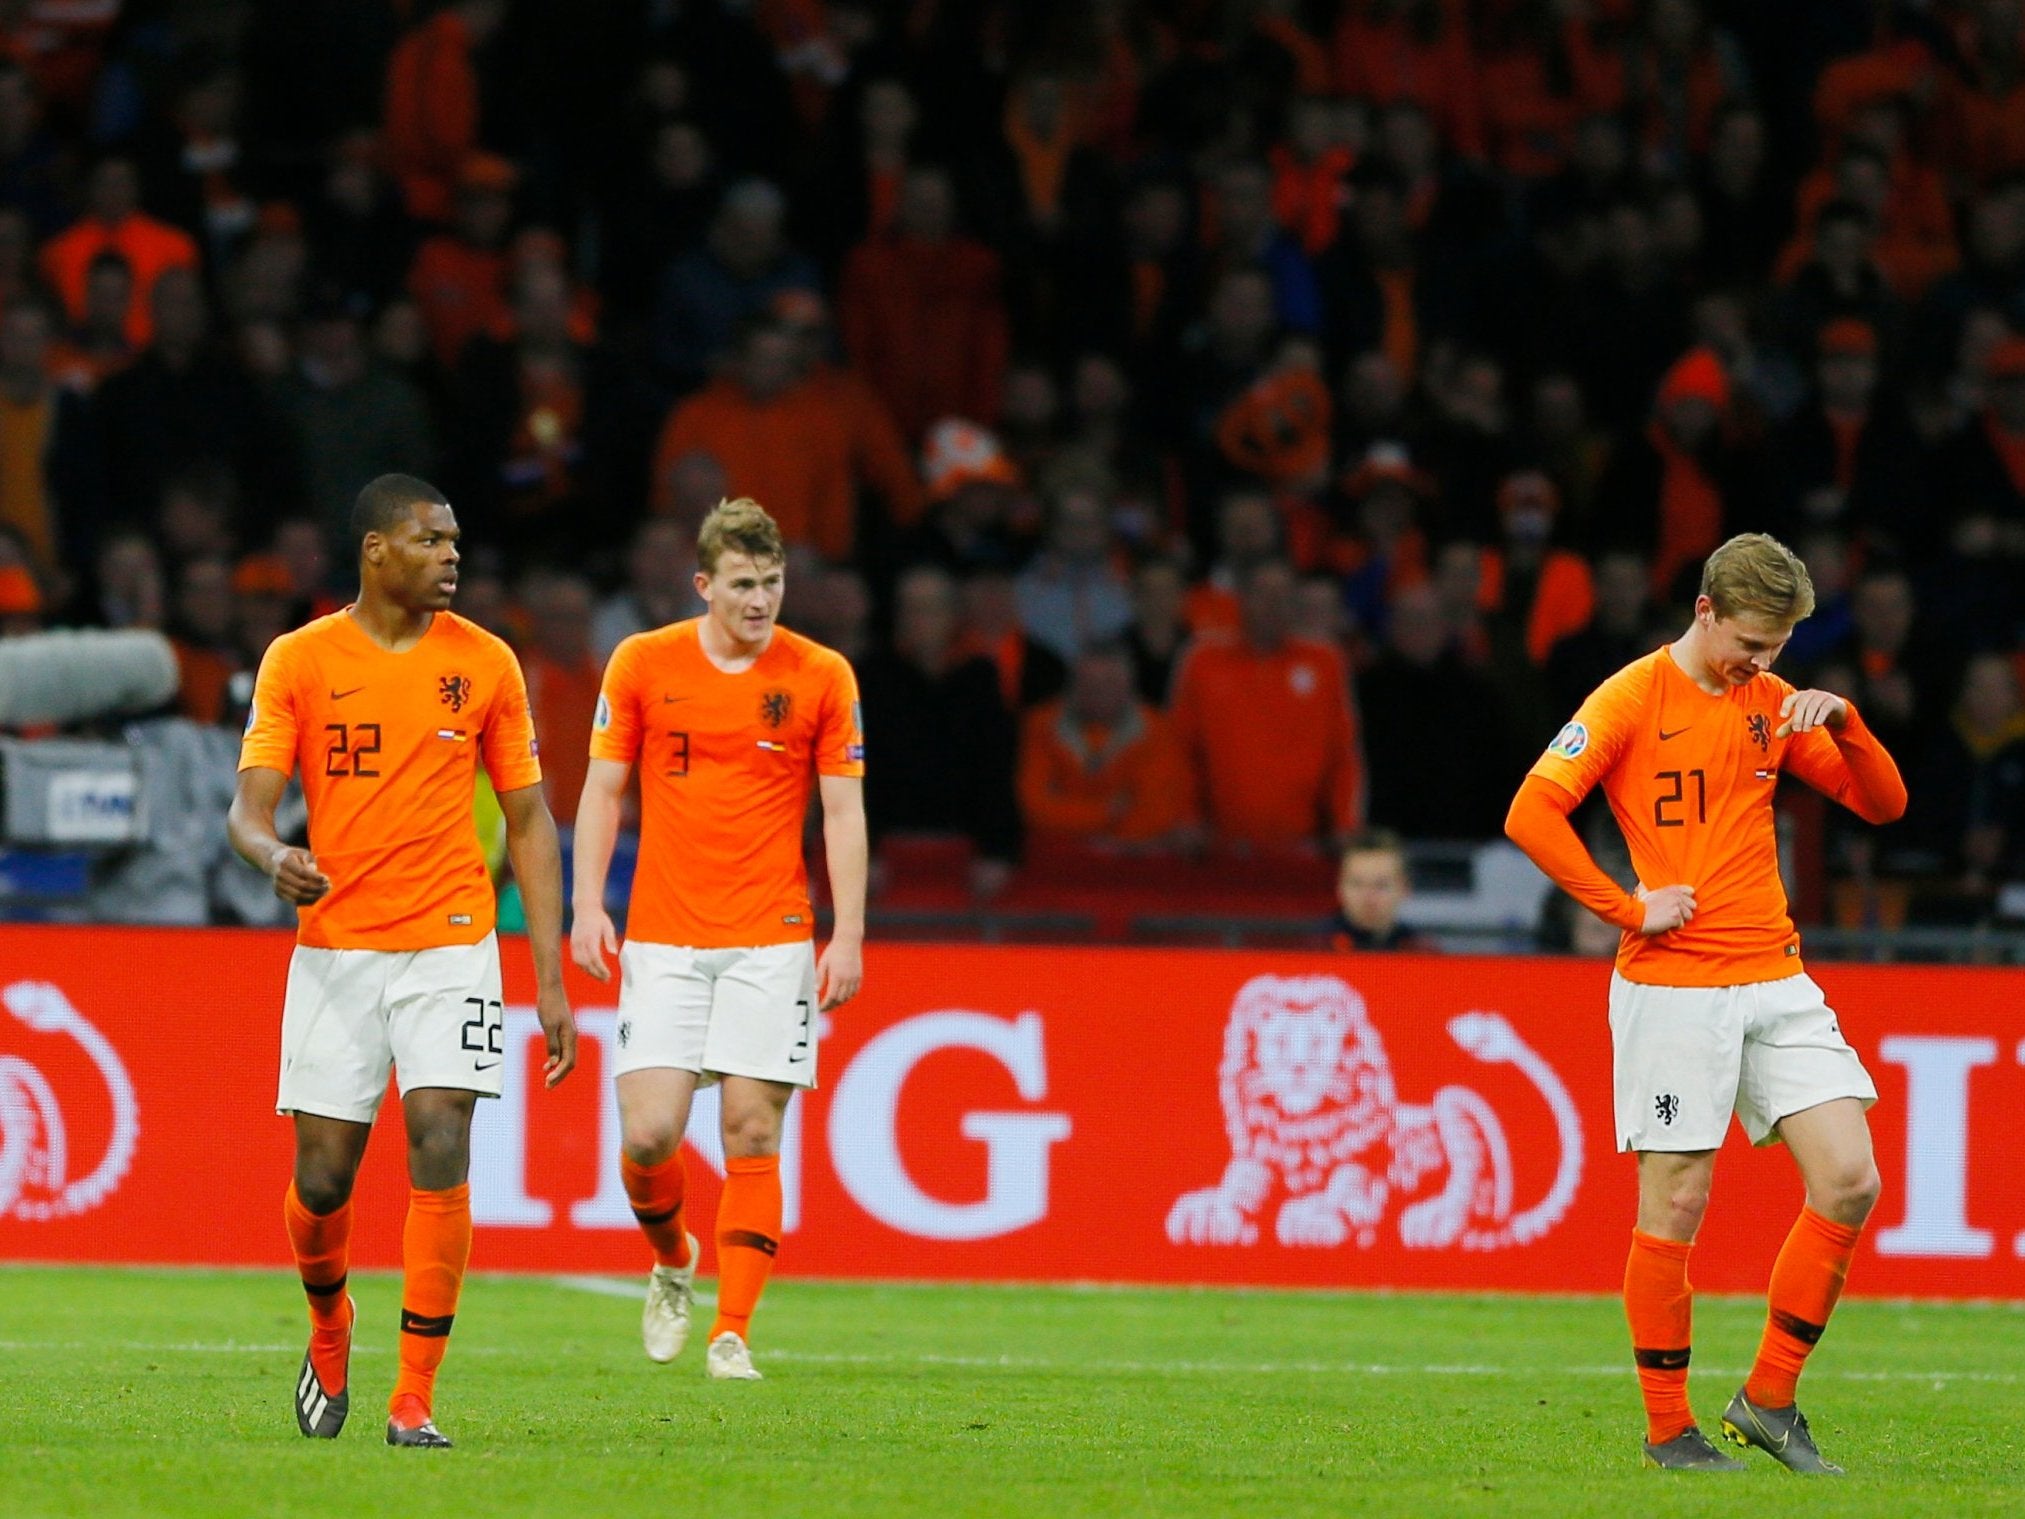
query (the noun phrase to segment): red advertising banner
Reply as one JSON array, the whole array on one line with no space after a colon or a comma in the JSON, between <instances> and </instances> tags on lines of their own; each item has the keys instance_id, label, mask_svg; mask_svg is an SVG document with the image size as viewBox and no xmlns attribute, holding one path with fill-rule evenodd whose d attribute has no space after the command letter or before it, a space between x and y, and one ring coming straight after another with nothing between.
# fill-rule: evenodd
<instances>
[{"instance_id":1,"label":"red advertising banner","mask_svg":"<svg viewBox=\"0 0 2025 1519\"><path fill-rule=\"evenodd\" d=\"M1614 1152L1603 965L1598 962L1164 951L873 945L866 993L828 1021L821 1044L822 1086L791 1108L783 1269L806 1276L1608 1291L1618 1286L1633 1203L1632 1161ZM0 1259L281 1265L287 1258L280 1216L291 1146L286 1122L272 1114L287 937L251 932L9 927L0 933ZM2025 1160L2003 1116L2025 1101L2020 972L1824 966L1817 974L1882 1093L1871 1117L1886 1189L1850 1284L1870 1295L2025 1298ZM647 1264L618 1179L616 1111L604 1065L616 1034L613 989L572 981L583 1039L581 1069L556 1093L539 1090L540 1042L525 944L506 941L509 1078L503 1099L480 1104L472 1154L476 1268L636 1272ZM1698 1287L1758 1291L1802 1194L1789 1161L1732 1137L1694 1268ZM361 1180L355 1250L359 1265L396 1263L405 1184L398 1104L388 1101ZM691 1126L691 1197L707 1220L721 1167L707 1098Z\"/></svg>"}]
</instances>

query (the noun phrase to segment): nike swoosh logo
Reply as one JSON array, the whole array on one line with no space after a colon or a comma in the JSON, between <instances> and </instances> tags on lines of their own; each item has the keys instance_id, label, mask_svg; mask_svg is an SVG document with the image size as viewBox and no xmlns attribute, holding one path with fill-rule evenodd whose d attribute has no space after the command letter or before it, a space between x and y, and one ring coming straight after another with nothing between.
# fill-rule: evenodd
<instances>
[{"instance_id":1,"label":"nike swoosh logo","mask_svg":"<svg viewBox=\"0 0 2025 1519\"><path fill-rule=\"evenodd\" d=\"M498 1066L503 1062L496 1060L488 1063L474 1063L473 1069L477 1071L485 1071Z\"/></svg>"},{"instance_id":2,"label":"nike swoosh logo","mask_svg":"<svg viewBox=\"0 0 2025 1519\"><path fill-rule=\"evenodd\" d=\"M1668 732L1662 728L1659 732L1659 737L1662 742L1667 741L1689 730L1690 724L1689 727L1685 727Z\"/></svg>"},{"instance_id":3,"label":"nike swoosh logo","mask_svg":"<svg viewBox=\"0 0 2025 1519\"><path fill-rule=\"evenodd\" d=\"M673 695L664 695L663 701L668 704L672 704L685 701L689 699L687 696Z\"/></svg>"},{"instance_id":4,"label":"nike swoosh logo","mask_svg":"<svg viewBox=\"0 0 2025 1519\"><path fill-rule=\"evenodd\" d=\"M330 700L341 700L364 689L361 685L341 692L335 689L330 692Z\"/></svg>"}]
</instances>

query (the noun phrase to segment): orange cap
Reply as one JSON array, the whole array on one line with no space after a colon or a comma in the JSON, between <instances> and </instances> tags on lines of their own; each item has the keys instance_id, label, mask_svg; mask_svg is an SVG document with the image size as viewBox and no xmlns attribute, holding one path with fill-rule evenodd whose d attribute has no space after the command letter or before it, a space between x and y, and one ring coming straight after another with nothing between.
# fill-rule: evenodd
<instances>
[{"instance_id":1,"label":"orange cap","mask_svg":"<svg viewBox=\"0 0 2025 1519\"><path fill-rule=\"evenodd\" d=\"M924 445L922 473L930 498L940 501L971 484L993 484L1014 487L1020 485L1020 472L1004 452L996 437L986 428L963 419L946 418L931 426Z\"/></svg>"}]
</instances>

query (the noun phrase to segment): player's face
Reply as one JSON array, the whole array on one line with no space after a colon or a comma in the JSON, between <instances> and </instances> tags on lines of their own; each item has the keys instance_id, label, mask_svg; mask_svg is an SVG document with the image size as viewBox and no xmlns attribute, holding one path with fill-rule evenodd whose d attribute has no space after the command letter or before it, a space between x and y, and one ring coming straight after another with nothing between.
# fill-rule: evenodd
<instances>
[{"instance_id":1,"label":"player's face","mask_svg":"<svg viewBox=\"0 0 2025 1519\"><path fill-rule=\"evenodd\" d=\"M1705 660L1711 672L1732 686L1740 686L1769 670L1791 637L1793 626L1746 614L1728 618L1718 617L1706 598L1702 597L1696 613L1704 629Z\"/></svg>"},{"instance_id":2,"label":"player's face","mask_svg":"<svg viewBox=\"0 0 2025 1519\"><path fill-rule=\"evenodd\" d=\"M457 546L460 533L453 511L446 505L419 502L406 518L378 537L378 552L375 556L372 539L368 541L367 562L381 589L394 603L412 611L447 611L457 590L459 558Z\"/></svg>"},{"instance_id":3,"label":"player's face","mask_svg":"<svg viewBox=\"0 0 2025 1519\"><path fill-rule=\"evenodd\" d=\"M1350 854L1343 863L1338 884L1339 903L1347 920L1359 929L1383 933L1393 926L1407 894L1406 872L1400 859L1390 851L1369 851Z\"/></svg>"},{"instance_id":4,"label":"player's face","mask_svg":"<svg viewBox=\"0 0 2025 1519\"><path fill-rule=\"evenodd\" d=\"M777 560L756 561L748 555L733 552L722 555L713 574L696 576L696 589L709 606L709 615L729 638L741 645L762 647L771 635L784 593L784 565Z\"/></svg>"}]
</instances>

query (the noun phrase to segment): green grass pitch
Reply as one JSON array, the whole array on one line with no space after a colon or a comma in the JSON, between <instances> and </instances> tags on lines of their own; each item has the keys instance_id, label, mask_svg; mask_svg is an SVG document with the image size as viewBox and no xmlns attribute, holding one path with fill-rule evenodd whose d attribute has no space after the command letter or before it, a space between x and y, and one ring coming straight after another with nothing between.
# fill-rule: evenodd
<instances>
[{"instance_id":1,"label":"green grass pitch","mask_svg":"<svg viewBox=\"0 0 2025 1519\"><path fill-rule=\"evenodd\" d=\"M283 1274L0 1268L0 1516L132 1516L621 1516L1158 1515L1722 1515L1988 1515L2025 1513L2020 1307L1845 1303L1802 1388L1819 1442L1853 1474L1840 1482L1798 1480L1756 1454L1742 1476L1667 1476L1638 1468L1641 1420L1617 1302L1604 1299L774 1283L755 1328L759 1384L712 1384L701 1375L701 1333L674 1366L653 1367L638 1350L635 1284L476 1275L468 1284L437 1398L437 1420L459 1445L452 1453L391 1451L381 1442L399 1282L380 1273L353 1279L361 1316L351 1424L334 1445L301 1440L289 1409L304 1331L299 1292ZM1711 1431L1755 1344L1762 1306L1739 1298L1698 1302L1694 1402Z\"/></svg>"}]
</instances>

